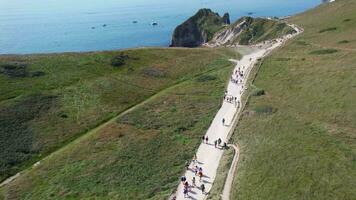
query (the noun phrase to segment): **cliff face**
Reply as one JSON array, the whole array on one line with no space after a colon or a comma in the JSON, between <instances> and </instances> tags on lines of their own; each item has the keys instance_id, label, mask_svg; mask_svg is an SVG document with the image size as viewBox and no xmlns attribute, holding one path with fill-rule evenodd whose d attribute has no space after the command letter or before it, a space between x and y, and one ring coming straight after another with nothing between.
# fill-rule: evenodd
<instances>
[{"instance_id":1,"label":"cliff face","mask_svg":"<svg viewBox=\"0 0 356 200\"><path fill-rule=\"evenodd\" d=\"M224 25L230 22L229 15L225 13L224 17L220 17L219 14L215 13L209 9L200 9L196 14L180 25L175 29L172 37L172 41L171 46L174 47L196 47L201 45L207 42L212 39L213 35L218 31L222 29Z\"/></svg>"},{"instance_id":2,"label":"cliff face","mask_svg":"<svg viewBox=\"0 0 356 200\"><path fill-rule=\"evenodd\" d=\"M268 40L274 39L286 34L294 33L296 31L290 27L284 22L262 18L242 17L233 24L223 29L216 33L210 41L209 44L214 46L231 45L239 44L240 45L246 45L258 43L263 41Z\"/></svg>"}]
</instances>

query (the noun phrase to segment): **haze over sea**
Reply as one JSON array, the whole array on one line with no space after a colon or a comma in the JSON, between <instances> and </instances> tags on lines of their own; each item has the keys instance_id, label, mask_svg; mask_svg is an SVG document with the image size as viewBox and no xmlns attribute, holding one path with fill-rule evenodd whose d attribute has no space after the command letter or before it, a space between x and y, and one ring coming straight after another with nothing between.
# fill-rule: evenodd
<instances>
[{"instance_id":1,"label":"haze over sea","mask_svg":"<svg viewBox=\"0 0 356 200\"><path fill-rule=\"evenodd\" d=\"M294 14L319 5L322 0L0 0L0 54L18 54L64 52L109 50L148 46L166 46L170 44L171 35L175 27L191 16L200 8L210 8L222 15L228 11L233 21L252 12L252 16L285 16ZM152 22L157 22L158 26L151 26Z\"/></svg>"}]
</instances>

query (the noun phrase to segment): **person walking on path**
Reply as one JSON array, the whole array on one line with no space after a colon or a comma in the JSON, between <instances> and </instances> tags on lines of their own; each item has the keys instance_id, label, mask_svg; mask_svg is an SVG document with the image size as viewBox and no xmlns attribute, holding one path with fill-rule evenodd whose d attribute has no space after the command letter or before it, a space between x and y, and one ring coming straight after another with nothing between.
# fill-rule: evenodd
<instances>
[{"instance_id":1,"label":"person walking on path","mask_svg":"<svg viewBox=\"0 0 356 200\"><path fill-rule=\"evenodd\" d=\"M217 146L217 141L215 139L214 144L215 149Z\"/></svg>"},{"instance_id":2,"label":"person walking on path","mask_svg":"<svg viewBox=\"0 0 356 200\"><path fill-rule=\"evenodd\" d=\"M205 139L206 143L207 145L208 143L208 137L207 135Z\"/></svg>"},{"instance_id":3,"label":"person walking on path","mask_svg":"<svg viewBox=\"0 0 356 200\"><path fill-rule=\"evenodd\" d=\"M186 188L183 189L184 198L187 198L188 196L188 189Z\"/></svg>"},{"instance_id":4,"label":"person walking on path","mask_svg":"<svg viewBox=\"0 0 356 200\"><path fill-rule=\"evenodd\" d=\"M205 194L205 185L203 184L202 183L201 188L202 194Z\"/></svg>"},{"instance_id":5,"label":"person walking on path","mask_svg":"<svg viewBox=\"0 0 356 200\"><path fill-rule=\"evenodd\" d=\"M188 170L189 169L190 161L188 159L185 164L186 169Z\"/></svg>"},{"instance_id":6,"label":"person walking on path","mask_svg":"<svg viewBox=\"0 0 356 200\"><path fill-rule=\"evenodd\" d=\"M219 137L218 141L218 145L219 147L222 141Z\"/></svg>"},{"instance_id":7,"label":"person walking on path","mask_svg":"<svg viewBox=\"0 0 356 200\"><path fill-rule=\"evenodd\" d=\"M186 181L186 177L184 176L181 177L181 182L184 183Z\"/></svg>"},{"instance_id":8,"label":"person walking on path","mask_svg":"<svg viewBox=\"0 0 356 200\"><path fill-rule=\"evenodd\" d=\"M225 125L225 118L223 118L222 121L223 125Z\"/></svg>"},{"instance_id":9,"label":"person walking on path","mask_svg":"<svg viewBox=\"0 0 356 200\"><path fill-rule=\"evenodd\" d=\"M196 184L196 180L194 176L192 179L192 184L195 188Z\"/></svg>"},{"instance_id":10,"label":"person walking on path","mask_svg":"<svg viewBox=\"0 0 356 200\"><path fill-rule=\"evenodd\" d=\"M202 180L203 175L202 171L199 171L198 173L200 183Z\"/></svg>"}]
</instances>

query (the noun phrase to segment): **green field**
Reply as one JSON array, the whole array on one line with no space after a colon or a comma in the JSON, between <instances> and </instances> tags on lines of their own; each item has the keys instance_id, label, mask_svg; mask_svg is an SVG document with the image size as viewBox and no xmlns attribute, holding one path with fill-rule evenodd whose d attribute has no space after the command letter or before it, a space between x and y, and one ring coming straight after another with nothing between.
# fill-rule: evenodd
<instances>
[{"instance_id":1,"label":"green field","mask_svg":"<svg viewBox=\"0 0 356 200\"><path fill-rule=\"evenodd\" d=\"M52 145L40 150L43 151L57 147L79 135L83 136L46 158L39 166L28 169L24 174L0 190L0 198L11 199L72 199L85 198L108 199L161 199L166 197L175 189L185 161L191 158L199 143L201 135L204 134L220 105L226 82L233 67L227 58L238 57L237 52L227 49L139 49L126 52L132 60L125 65L117 69L110 66L111 57L120 52L110 52L87 54L76 54L29 56L25 58L47 64L47 70L51 69L49 66L57 62L86 63L97 57L102 59L96 63L97 67L90 69L83 67L82 76L88 76L86 79L47 90L37 89L52 96L30 95L32 91L20 93L20 97L4 101L4 106L13 102L28 102L37 106L20 107L12 106L20 112L24 109L41 110L39 116L32 116L34 120L25 121L25 130L43 130L36 132L23 132L25 137L19 138L27 142L28 133L34 134L37 143L54 139ZM1 76L5 80L10 80L15 84L25 87L26 83L17 83L25 80ZM145 101L130 111L113 118L124 110L141 101ZM82 110L77 110L76 97L84 101ZM72 74L69 69L73 65L69 64L61 69L66 71L69 79ZM112 119L97 129L86 132L107 119ZM8 149L15 151L18 146L9 144ZM8 114L8 118L16 119L20 116ZM70 131L73 125L75 129L71 132L63 131L66 127ZM51 102L48 107L42 105L43 102ZM30 97L36 100L19 101ZM58 119L64 119L66 123L58 123ZM54 87L38 84L37 87ZM67 114L66 118L62 118L60 114ZM52 81L55 85L62 82ZM44 72L48 75L53 72ZM46 83L48 79L41 83Z\"/></svg>"},{"instance_id":2,"label":"green field","mask_svg":"<svg viewBox=\"0 0 356 200\"><path fill-rule=\"evenodd\" d=\"M338 0L332 4L324 5L291 18L289 22L298 24L306 31L264 60L256 79L253 85L266 93L257 93L251 96L240 123L237 128L232 140L240 145L241 153L240 159L232 193L232 199L297 199L325 200L329 199L352 200L356 199L356 64L356 1L350 0Z\"/></svg>"},{"instance_id":3,"label":"green field","mask_svg":"<svg viewBox=\"0 0 356 200\"><path fill-rule=\"evenodd\" d=\"M95 127L107 121L125 110L155 94L171 86L211 70L217 70L219 61L226 65L226 59L236 55L227 50L189 49L139 49L116 52L77 53L19 56L0 56L0 144L2 148L0 155L0 181L35 162L37 160L71 141ZM123 65L119 67L117 62L123 57Z\"/></svg>"}]
</instances>

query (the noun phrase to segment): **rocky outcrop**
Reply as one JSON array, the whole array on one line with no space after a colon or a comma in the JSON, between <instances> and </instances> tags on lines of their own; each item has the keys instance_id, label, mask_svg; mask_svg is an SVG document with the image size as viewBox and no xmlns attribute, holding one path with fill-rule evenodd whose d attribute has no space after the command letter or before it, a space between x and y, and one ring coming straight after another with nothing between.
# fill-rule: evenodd
<instances>
[{"instance_id":1,"label":"rocky outcrop","mask_svg":"<svg viewBox=\"0 0 356 200\"><path fill-rule=\"evenodd\" d=\"M224 25L230 23L229 15L225 13L224 17L220 17L219 14L215 13L209 9L200 9L195 15L191 17L186 21L177 27L174 31L172 38L171 47L196 47L201 45L207 42L212 39L213 35L224 27Z\"/></svg>"},{"instance_id":2,"label":"rocky outcrop","mask_svg":"<svg viewBox=\"0 0 356 200\"><path fill-rule=\"evenodd\" d=\"M295 30L287 25L285 22L274 20L262 18L242 17L233 24L223 29L216 33L210 41L208 45L211 46L240 45L245 45L254 44L260 42L277 38L283 35L295 33Z\"/></svg>"},{"instance_id":3,"label":"rocky outcrop","mask_svg":"<svg viewBox=\"0 0 356 200\"><path fill-rule=\"evenodd\" d=\"M230 24L230 17L229 13L225 13L223 16L223 20L224 24Z\"/></svg>"}]
</instances>

